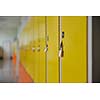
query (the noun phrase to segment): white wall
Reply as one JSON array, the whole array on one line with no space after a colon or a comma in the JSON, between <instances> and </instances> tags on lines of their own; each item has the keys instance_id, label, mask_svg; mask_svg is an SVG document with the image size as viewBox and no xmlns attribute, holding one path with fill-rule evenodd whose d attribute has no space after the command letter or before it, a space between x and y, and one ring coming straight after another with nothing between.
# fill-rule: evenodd
<instances>
[{"instance_id":1,"label":"white wall","mask_svg":"<svg viewBox=\"0 0 100 100\"><path fill-rule=\"evenodd\" d=\"M16 34L0 34L0 46L2 46L3 41L8 40L13 41L16 36Z\"/></svg>"}]
</instances>

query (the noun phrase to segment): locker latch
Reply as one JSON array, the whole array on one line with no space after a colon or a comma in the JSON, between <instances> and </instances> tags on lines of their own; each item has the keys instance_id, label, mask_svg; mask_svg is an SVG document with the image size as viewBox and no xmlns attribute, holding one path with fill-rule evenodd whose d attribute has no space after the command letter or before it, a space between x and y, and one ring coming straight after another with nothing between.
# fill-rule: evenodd
<instances>
[{"instance_id":1,"label":"locker latch","mask_svg":"<svg viewBox=\"0 0 100 100\"><path fill-rule=\"evenodd\" d=\"M32 47L32 51L34 52L35 51L35 47Z\"/></svg>"},{"instance_id":2,"label":"locker latch","mask_svg":"<svg viewBox=\"0 0 100 100\"><path fill-rule=\"evenodd\" d=\"M60 47L59 53L59 57L63 57L64 55L63 44L63 42L61 42Z\"/></svg>"},{"instance_id":3,"label":"locker latch","mask_svg":"<svg viewBox=\"0 0 100 100\"><path fill-rule=\"evenodd\" d=\"M37 48L37 51L40 52L40 44Z\"/></svg>"},{"instance_id":4,"label":"locker latch","mask_svg":"<svg viewBox=\"0 0 100 100\"><path fill-rule=\"evenodd\" d=\"M64 38L64 32L62 32L62 38Z\"/></svg>"},{"instance_id":5,"label":"locker latch","mask_svg":"<svg viewBox=\"0 0 100 100\"><path fill-rule=\"evenodd\" d=\"M47 44L44 50L44 52L47 52L48 50L48 46Z\"/></svg>"}]
</instances>

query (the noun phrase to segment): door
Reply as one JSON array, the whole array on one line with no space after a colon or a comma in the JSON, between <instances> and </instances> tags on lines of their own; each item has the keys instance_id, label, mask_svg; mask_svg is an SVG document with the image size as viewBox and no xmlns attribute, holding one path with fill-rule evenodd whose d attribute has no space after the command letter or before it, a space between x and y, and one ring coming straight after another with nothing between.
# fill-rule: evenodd
<instances>
[{"instance_id":1,"label":"door","mask_svg":"<svg viewBox=\"0 0 100 100\"><path fill-rule=\"evenodd\" d=\"M53 82L51 83L59 82L59 65L58 61L59 63L58 54L58 38L59 40L58 35L59 37L58 28L58 17L56 16L48 16L47 18L46 16L47 22L46 26L47 24L47 44L48 48L47 55L47 82Z\"/></svg>"},{"instance_id":2,"label":"door","mask_svg":"<svg viewBox=\"0 0 100 100\"><path fill-rule=\"evenodd\" d=\"M33 64L34 68L34 76L35 74L34 78L34 82L37 82L35 83L39 82L39 55L38 48L39 40L38 42L39 36L39 28L38 23L39 25L38 20L38 16L34 16L34 18L33 29L34 27L33 31L34 29L33 35L34 39L33 40L33 48L34 50L33 51L35 60L34 58L34 66Z\"/></svg>"},{"instance_id":3,"label":"door","mask_svg":"<svg viewBox=\"0 0 100 100\"><path fill-rule=\"evenodd\" d=\"M39 43L38 47L40 48L40 61L39 74L39 82L43 82L42 83L46 82L46 58L47 52L45 51L46 47L46 38L45 25L45 16L41 16L37 17L39 18Z\"/></svg>"},{"instance_id":4,"label":"door","mask_svg":"<svg viewBox=\"0 0 100 100\"><path fill-rule=\"evenodd\" d=\"M87 23L87 18L83 16L63 16L61 17L62 19L62 31L61 36L62 34L62 38L61 42L62 40L61 46L63 50L63 54L62 56L64 57L61 57L62 61L62 82L72 82L70 83L75 82L73 83L78 82L87 82L87 25L86 27Z\"/></svg>"},{"instance_id":5,"label":"door","mask_svg":"<svg viewBox=\"0 0 100 100\"><path fill-rule=\"evenodd\" d=\"M92 77L93 82L98 83L100 82L100 44L99 46L100 40L100 17L99 16L95 16L93 17L92 18L92 25L93 37L92 35L93 39L93 50L92 48L93 52L93 62L92 60L93 64L93 72L92 70L93 74L93 79Z\"/></svg>"}]
</instances>

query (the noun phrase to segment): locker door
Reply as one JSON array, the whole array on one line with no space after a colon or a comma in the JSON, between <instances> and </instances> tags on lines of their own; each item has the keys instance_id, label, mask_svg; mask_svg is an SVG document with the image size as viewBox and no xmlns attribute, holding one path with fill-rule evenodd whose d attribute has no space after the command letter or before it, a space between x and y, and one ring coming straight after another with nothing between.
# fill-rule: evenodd
<instances>
[{"instance_id":1,"label":"locker door","mask_svg":"<svg viewBox=\"0 0 100 100\"><path fill-rule=\"evenodd\" d=\"M38 42L39 35L38 34L39 30L38 25L38 17L36 16L34 16L34 36L35 50L35 62L34 60L35 64L34 66L35 68L34 72L35 72L34 82L37 82L35 83L39 82L39 57L38 46L39 42L38 44L39 40Z\"/></svg>"},{"instance_id":2,"label":"locker door","mask_svg":"<svg viewBox=\"0 0 100 100\"><path fill-rule=\"evenodd\" d=\"M77 16L69 17L71 16L63 16L62 19L62 34L64 31L64 38L62 40L63 49L64 53L63 51L62 64L62 82L87 82L87 48L86 50L87 44L87 36L86 23L87 25L86 17L80 16L81 17Z\"/></svg>"},{"instance_id":3,"label":"locker door","mask_svg":"<svg viewBox=\"0 0 100 100\"><path fill-rule=\"evenodd\" d=\"M25 30L26 37L27 41L26 42L27 44L25 49L26 51L26 59L27 57L26 64L26 69L29 75L31 76L31 74L30 70L31 72L30 67L31 69L30 62L30 52L29 47L30 35L30 28L31 30L30 25L30 19L29 19L26 25Z\"/></svg>"},{"instance_id":4,"label":"locker door","mask_svg":"<svg viewBox=\"0 0 100 100\"><path fill-rule=\"evenodd\" d=\"M46 46L45 41L46 43L45 36L45 17L43 16L39 16L39 35L40 49L40 67L39 72L40 70L39 75L39 82L46 82L46 61L45 63L46 59L46 52L44 52L45 46Z\"/></svg>"},{"instance_id":5,"label":"locker door","mask_svg":"<svg viewBox=\"0 0 100 100\"><path fill-rule=\"evenodd\" d=\"M39 36L40 38L39 27L39 16L37 16L37 45L36 43L37 48L36 49L37 55L36 59L37 57L37 74L38 72L37 76L38 80L37 82L40 82L40 40Z\"/></svg>"},{"instance_id":6,"label":"locker door","mask_svg":"<svg viewBox=\"0 0 100 100\"><path fill-rule=\"evenodd\" d=\"M36 58L35 52L36 54L36 50L35 37L35 17L32 17L33 22L32 20L33 23L32 24L33 29L32 36L33 37L32 40L32 44L31 48L32 52L32 59L31 57L32 61L32 65L33 69L32 72L33 70L33 76L32 74L34 83L35 82L36 72L35 71L36 67L35 69L36 63L35 59L36 61L35 57Z\"/></svg>"},{"instance_id":7,"label":"locker door","mask_svg":"<svg viewBox=\"0 0 100 100\"><path fill-rule=\"evenodd\" d=\"M58 58L58 17L56 16L48 16L47 19L47 39L48 37L47 42L48 46L47 59L47 82L54 82L52 83L56 82L59 82L59 73Z\"/></svg>"},{"instance_id":8,"label":"locker door","mask_svg":"<svg viewBox=\"0 0 100 100\"><path fill-rule=\"evenodd\" d=\"M28 59L28 63L27 67L29 74L34 81L34 78L33 73L34 75L33 68L33 57L32 46L33 32L33 20L31 16L28 22L27 29L28 44L28 48L27 50L28 54L27 57Z\"/></svg>"},{"instance_id":9,"label":"locker door","mask_svg":"<svg viewBox=\"0 0 100 100\"><path fill-rule=\"evenodd\" d=\"M25 68L26 64L26 54L25 56L26 50L26 42L27 40L25 31L24 30L21 34L21 39L20 37L21 41L21 45L20 54L20 59L21 63Z\"/></svg>"},{"instance_id":10,"label":"locker door","mask_svg":"<svg viewBox=\"0 0 100 100\"><path fill-rule=\"evenodd\" d=\"M30 35L31 27L31 21L30 23L31 19L31 17L26 24L26 25L23 32L24 32L25 37L23 41L25 46L24 48L25 50L25 62L24 66L29 75L32 77L31 69L31 65L30 60L31 62L30 57L30 44L29 46L30 41L30 37L31 33Z\"/></svg>"}]
</instances>

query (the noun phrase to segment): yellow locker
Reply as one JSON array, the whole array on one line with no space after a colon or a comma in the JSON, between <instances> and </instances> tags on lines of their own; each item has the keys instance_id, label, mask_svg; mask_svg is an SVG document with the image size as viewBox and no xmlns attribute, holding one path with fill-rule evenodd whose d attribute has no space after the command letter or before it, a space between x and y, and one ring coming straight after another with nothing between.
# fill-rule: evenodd
<instances>
[{"instance_id":1,"label":"yellow locker","mask_svg":"<svg viewBox=\"0 0 100 100\"><path fill-rule=\"evenodd\" d=\"M47 59L47 82L59 82L59 66L58 63L59 65L58 60L58 35L59 37L58 28L58 17L56 16L48 16L47 19L47 42L48 46Z\"/></svg>"},{"instance_id":2,"label":"yellow locker","mask_svg":"<svg viewBox=\"0 0 100 100\"><path fill-rule=\"evenodd\" d=\"M25 39L24 38L25 44L25 48L24 46L25 50L25 58L26 56L25 61L25 65L24 66L29 75L31 76L30 67L30 61L29 54L30 56L29 47L29 43L30 29L31 29L30 26L30 20L28 20L28 23L27 21L26 25L24 29Z\"/></svg>"},{"instance_id":3,"label":"yellow locker","mask_svg":"<svg viewBox=\"0 0 100 100\"><path fill-rule=\"evenodd\" d=\"M24 44L25 35L22 31L20 38L20 60L21 64L25 64L24 63L25 58L24 60L25 57L25 53L24 52L25 50L24 49L25 45Z\"/></svg>"},{"instance_id":4,"label":"yellow locker","mask_svg":"<svg viewBox=\"0 0 100 100\"><path fill-rule=\"evenodd\" d=\"M34 82L37 82L35 83L39 82L39 55L38 48L39 40L38 42L39 37L38 33L39 35L39 28L38 21L38 17L36 16L34 16L34 41L35 45L34 43L35 47L35 61L33 62L35 62L34 66L35 68L34 72L35 72Z\"/></svg>"},{"instance_id":5,"label":"yellow locker","mask_svg":"<svg viewBox=\"0 0 100 100\"><path fill-rule=\"evenodd\" d=\"M31 61L33 69L32 72L33 70L33 75L32 75L34 83L35 81L35 75L36 77L35 73L36 75L35 71L35 67L36 63L35 58L36 54L35 56L36 49L35 38L35 26L34 22L35 24L35 19L36 18L32 17L32 24L33 30L31 34L32 34L32 46L31 44L32 56L31 54L32 58L31 56L32 62Z\"/></svg>"},{"instance_id":6,"label":"yellow locker","mask_svg":"<svg viewBox=\"0 0 100 100\"><path fill-rule=\"evenodd\" d=\"M21 61L23 62L21 62L24 66L24 67L33 80L34 80L33 73L33 68L32 64L33 66L32 61L32 56L33 52L32 54L31 44L33 36L32 37L33 29L32 23L33 23L32 17L30 17L23 30L21 34L22 34L22 46L23 44L22 49L20 54L21 56Z\"/></svg>"},{"instance_id":7,"label":"yellow locker","mask_svg":"<svg viewBox=\"0 0 100 100\"><path fill-rule=\"evenodd\" d=\"M39 74L39 82L43 82L41 83L46 82L46 61L45 63L46 59L46 52L44 52L45 46L46 46L45 41L46 43L45 36L45 16L41 16L37 17L39 18L39 41L41 43L37 46L40 46L40 61Z\"/></svg>"},{"instance_id":8,"label":"yellow locker","mask_svg":"<svg viewBox=\"0 0 100 100\"><path fill-rule=\"evenodd\" d=\"M62 34L64 31L64 38L62 39L63 43L64 56L62 58L62 82L87 82L87 57L86 52L87 54L86 50L87 51L86 49L87 45L87 28L86 23L87 25L86 17L84 16L63 16L62 19Z\"/></svg>"},{"instance_id":9,"label":"yellow locker","mask_svg":"<svg viewBox=\"0 0 100 100\"><path fill-rule=\"evenodd\" d=\"M38 81L36 82L40 82L40 40L39 35L40 37L39 28L39 17L37 15L37 38L36 47L37 45L36 49L37 55L36 54L37 62L37 75Z\"/></svg>"},{"instance_id":10,"label":"yellow locker","mask_svg":"<svg viewBox=\"0 0 100 100\"><path fill-rule=\"evenodd\" d=\"M26 41L25 51L26 61L25 67L27 72L30 74L30 65L29 60L30 62L29 55L29 35L30 35L29 31L30 31L29 21L28 19L28 23L27 21L24 31L24 33L26 38L27 39L23 41Z\"/></svg>"},{"instance_id":11,"label":"yellow locker","mask_svg":"<svg viewBox=\"0 0 100 100\"><path fill-rule=\"evenodd\" d=\"M34 70L33 65L33 56L32 47L33 33L33 18L31 16L27 24L27 33L26 31L28 40L27 54L27 66L28 72L32 79L34 80L34 73L33 68Z\"/></svg>"}]
</instances>

